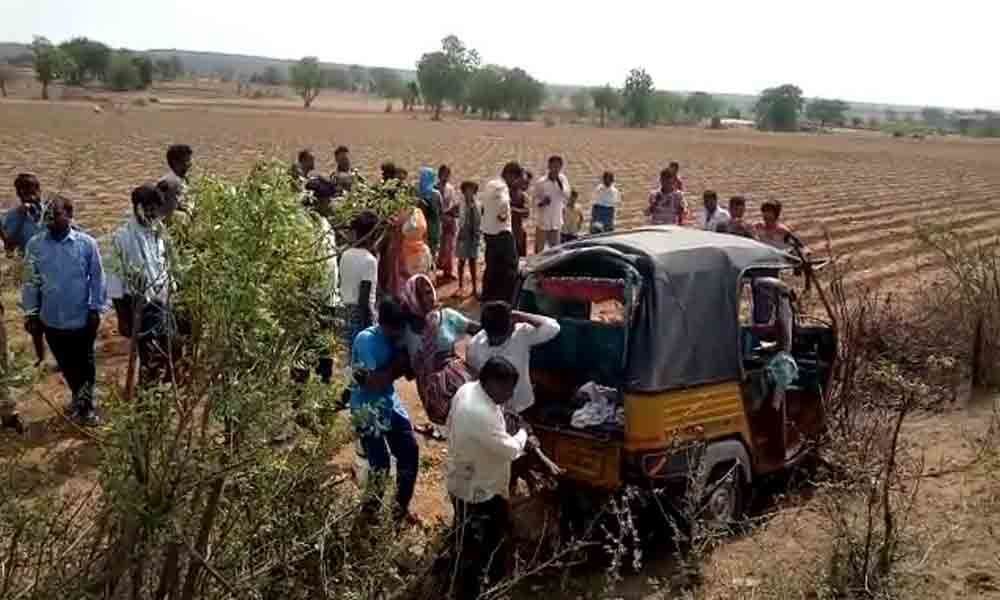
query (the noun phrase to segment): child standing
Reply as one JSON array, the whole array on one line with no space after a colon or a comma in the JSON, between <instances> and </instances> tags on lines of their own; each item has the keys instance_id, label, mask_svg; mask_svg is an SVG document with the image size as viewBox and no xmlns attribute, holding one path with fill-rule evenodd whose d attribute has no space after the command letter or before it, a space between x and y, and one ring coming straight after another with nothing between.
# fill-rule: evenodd
<instances>
[{"instance_id":1,"label":"child standing","mask_svg":"<svg viewBox=\"0 0 1000 600\"><path fill-rule=\"evenodd\" d=\"M615 217L616 209L621 203L621 194L615 184L615 175L609 171L604 171L602 181L595 189L592 208L591 233L612 232L615 228Z\"/></svg>"},{"instance_id":2,"label":"child standing","mask_svg":"<svg viewBox=\"0 0 1000 600\"><path fill-rule=\"evenodd\" d=\"M563 209L563 225L561 229L560 243L565 243L573 241L579 238L579 234L583 221L584 217L582 212L577 205L578 197L578 191L572 190L566 205Z\"/></svg>"},{"instance_id":3,"label":"child standing","mask_svg":"<svg viewBox=\"0 0 1000 600\"><path fill-rule=\"evenodd\" d=\"M481 234L481 225L482 211L476 199L479 187L475 182L466 181L461 184L460 189L463 199L460 215L460 221L458 230L456 254L458 261L458 289L460 296L463 291L463 279L466 262L469 267L473 296L478 297L477 278L477 263Z\"/></svg>"}]
</instances>

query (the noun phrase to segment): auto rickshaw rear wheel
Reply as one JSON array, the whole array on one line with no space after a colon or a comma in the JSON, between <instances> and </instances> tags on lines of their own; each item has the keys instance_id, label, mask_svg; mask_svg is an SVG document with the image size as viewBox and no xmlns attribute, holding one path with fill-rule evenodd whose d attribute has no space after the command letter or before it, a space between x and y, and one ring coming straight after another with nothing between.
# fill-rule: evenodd
<instances>
[{"instance_id":1,"label":"auto rickshaw rear wheel","mask_svg":"<svg viewBox=\"0 0 1000 600\"><path fill-rule=\"evenodd\" d=\"M742 474L738 465L717 465L711 473L706 488L707 492L703 502L703 508L701 515L703 523L712 531L722 531L730 529L740 521L744 511L745 491Z\"/></svg>"}]
</instances>

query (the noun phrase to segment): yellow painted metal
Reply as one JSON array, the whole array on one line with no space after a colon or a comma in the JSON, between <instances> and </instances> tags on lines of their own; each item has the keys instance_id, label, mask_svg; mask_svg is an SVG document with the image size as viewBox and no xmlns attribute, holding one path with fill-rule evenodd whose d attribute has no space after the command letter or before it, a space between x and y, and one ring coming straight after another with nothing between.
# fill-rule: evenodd
<instances>
[{"instance_id":1,"label":"yellow painted metal","mask_svg":"<svg viewBox=\"0 0 1000 600\"><path fill-rule=\"evenodd\" d=\"M626 430L625 451L639 451L663 449L674 444L700 440L709 440L740 435L749 446L751 442L740 385L736 381L653 394L625 393Z\"/></svg>"}]
</instances>

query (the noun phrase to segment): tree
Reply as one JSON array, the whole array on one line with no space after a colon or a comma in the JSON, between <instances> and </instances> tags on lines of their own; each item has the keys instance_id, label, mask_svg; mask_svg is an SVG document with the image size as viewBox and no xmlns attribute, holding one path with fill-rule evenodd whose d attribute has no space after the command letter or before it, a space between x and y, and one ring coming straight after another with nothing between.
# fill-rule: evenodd
<instances>
[{"instance_id":1,"label":"tree","mask_svg":"<svg viewBox=\"0 0 1000 600\"><path fill-rule=\"evenodd\" d=\"M581 118L586 117L590 110L592 100L591 95L586 89L582 88L576 91L571 95L570 100L574 111L577 116Z\"/></svg>"},{"instance_id":2,"label":"tree","mask_svg":"<svg viewBox=\"0 0 1000 600\"><path fill-rule=\"evenodd\" d=\"M322 73L320 68L318 59L315 57L304 57L290 68L291 84L298 94L303 99L304 107L308 109L319 94L323 84Z\"/></svg>"},{"instance_id":3,"label":"tree","mask_svg":"<svg viewBox=\"0 0 1000 600\"><path fill-rule=\"evenodd\" d=\"M644 69L638 68L631 70L626 80L622 95L623 99L623 107L627 123L631 126L646 127L654 120L654 105L653 101L654 87L652 78Z\"/></svg>"},{"instance_id":4,"label":"tree","mask_svg":"<svg viewBox=\"0 0 1000 600\"><path fill-rule=\"evenodd\" d=\"M864 127L864 120L861 116L852 117L851 122L852 127L856 129L860 129Z\"/></svg>"},{"instance_id":5,"label":"tree","mask_svg":"<svg viewBox=\"0 0 1000 600\"><path fill-rule=\"evenodd\" d=\"M511 120L531 120L544 101L545 97L545 86L521 68L515 68L506 72L503 81L503 93L505 108Z\"/></svg>"},{"instance_id":6,"label":"tree","mask_svg":"<svg viewBox=\"0 0 1000 600\"><path fill-rule=\"evenodd\" d=\"M406 86L406 92L403 100L404 110L412 111L420 101L421 94L419 86L416 81L409 81Z\"/></svg>"},{"instance_id":7,"label":"tree","mask_svg":"<svg viewBox=\"0 0 1000 600\"><path fill-rule=\"evenodd\" d=\"M891 108L887 108L884 112L886 122L894 123L898 121L898 115L897 111Z\"/></svg>"},{"instance_id":8,"label":"tree","mask_svg":"<svg viewBox=\"0 0 1000 600\"><path fill-rule=\"evenodd\" d=\"M346 69L340 68L322 69L324 84L329 88L344 92L351 91L352 87L350 75Z\"/></svg>"},{"instance_id":9,"label":"tree","mask_svg":"<svg viewBox=\"0 0 1000 600\"><path fill-rule=\"evenodd\" d=\"M658 123L673 124L682 120L683 113L686 111L686 106L687 102L685 98L670 92L662 91L660 92L655 92L653 99L653 120Z\"/></svg>"},{"instance_id":10,"label":"tree","mask_svg":"<svg viewBox=\"0 0 1000 600\"><path fill-rule=\"evenodd\" d=\"M929 126L938 129L943 129L948 127L947 113L943 109L931 107L927 107L921 110L922 120Z\"/></svg>"},{"instance_id":11,"label":"tree","mask_svg":"<svg viewBox=\"0 0 1000 600\"><path fill-rule=\"evenodd\" d=\"M621 95L613 88L609 84L602 87L595 88L591 90L594 106L600 112L600 126L605 128L607 115L619 109L621 105Z\"/></svg>"},{"instance_id":12,"label":"tree","mask_svg":"<svg viewBox=\"0 0 1000 600\"><path fill-rule=\"evenodd\" d=\"M18 71L12 66L8 64L0 64L0 95L1 93L3 98L8 96L7 85L15 81L18 77Z\"/></svg>"},{"instance_id":13,"label":"tree","mask_svg":"<svg viewBox=\"0 0 1000 600\"><path fill-rule=\"evenodd\" d=\"M103 43L83 37L77 37L61 44L59 48L73 63L76 68L64 75L68 85L80 85L92 79L103 79L109 66L111 55L111 49Z\"/></svg>"},{"instance_id":14,"label":"tree","mask_svg":"<svg viewBox=\"0 0 1000 600\"><path fill-rule=\"evenodd\" d=\"M881 125L880 120L874 116L870 116L867 123L870 129L879 129Z\"/></svg>"},{"instance_id":15,"label":"tree","mask_svg":"<svg viewBox=\"0 0 1000 600\"><path fill-rule=\"evenodd\" d=\"M259 78L260 83L266 85L275 86L284 84L286 79L283 73L275 66L271 65L266 68Z\"/></svg>"},{"instance_id":16,"label":"tree","mask_svg":"<svg viewBox=\"0 0 1000 600\"><path fill-rule=\"evenodd\" d=\"M719 113L720 109L718 102L714 99L712 95L705 92L694 92L687 97L684 102L684 110L692 117L700 121L715 116Z\"/></svg>"},{"instance_id":17,"label":"tree","mask_svg":"<svg viewBox=\"0 0 1000 600\"><path fill-rule=\"evenodd\" d=\"M806 112L806 116L813 121L819 121L821 126L824 127L830 124L843 124L846 120L846 112L850 110L850 105L842 100L817 98L813 100L807 105Z\"/></svg>"},{"instance_id":18,"label":"tree","mask_svg":"<svg viewBox=\"0 0 1000 600\"><path fill-rule=\"evenodd\" d=\"M371 70L371 77L375 93L382 97L390 99L395 98L403 98L406 92L405 85L398 71L393 69L381 68L376 68Z\"/></svg>"},{"instance_id":19,"label":"tree","mask_svg":"<svg viewBox=\"0 0 1000 600\"><path fill-rule=\"evenodd\" d=\"M488 65L477 70L472 75L468 83L468 104L472 109L480 112L483 118L490 120L495 119L500 111L504 109L505 97L504 80L506 76L506 69L493 65Z\"/></svg>"},{"instance_id":20,"label":"tree","mask_svg":"<svg viewBox=\"0 0 1000 600\"><path fill-rule=\"evenodd\" d=\"M33 57L33 65L38 80L42 85L42 99L49 100L48 87L51 82L62 76L65 71L72 70L73 66L71 62L60 49L56 47L45 37L36 36L31 46Z\"/></svg>"},{"instance_id":21,"label":"tree","mask_svg":"<svg viewBox=\"0 0 1000 600\"><path fill-rule=\"evenodd\" d=\"M109 87L115 91L127 91L137 89L141 86L142 81L140 73L133 56L126 52L115 52L111 57L109 66L106 73L106 80Z\"/></svg>"},{"instance_id":22,"label":"tree","mask_svg":"<svg viewBox=\"0 0 1000 600\"><path fill-rule=\"evenodd\" d=\"M448 59L456 82L452 87L451 93L446 98L458 111L463 112L466 104L466 90L468 82L472 75L479 67L481 63L480 57L477 51L466 47L464 43L455 35L449 35L442 40L442 51Z\"/></svg>"},{"instance_id":23,"label":"tree","mask_svg":"<svg viewBox=\"0 0 1000 600\"><path fill-rule=\"evenodd\" d=\"M763 91L756 104L754 110L757 117L758 127L765 130L780 131L796 131L798 127L798 120L804 104L802 90L794 85L786 84L773 88L769 88Z\"/></svg>"},{"instance_id":24,"label":"tree","mask_svg":"<svg viewBox=\"0 0 1000 600\"><path fill-rule=\"evenodd\" d=\"M727 118L734 119L742 119L742 112L738 107L730 106L727 112Z\"/></svg>"},{"instance_id":25,"label":"tree","mask_svg":"<svg viewBox=\"0 0 1000 600\"><path fill-rule=\"evenodd\" d=\"M148 56L142 55L137 55L132 58L134 64L138 72L140 83L139 89L147 89L152 85L154 72L154 66L152 61Z\"/></svg>"},{"instance_id":26,"label":"tree","mask_svg":"<svg viewBox=\"0 0 1000 600\"><path fill-rule=\"evenodd\" d=\"M461 93L462 81L456 77L450 60L444 52L438 51L424 54L417 65L417 77L425 103L434 109L434 120L439 120L444 101Z\"/></svg>"},{"instance_id":27,"label":"tree","mask_svg":"<svg viewBox=\"0 0 1000 600\"><path fill-rule=\"evenodd\" d=\"M365 91L368 87L368 80L369 78L367 69L358 65L351 65L349 69L350 78L353 91Z\"/></svg>"}]
</instances>

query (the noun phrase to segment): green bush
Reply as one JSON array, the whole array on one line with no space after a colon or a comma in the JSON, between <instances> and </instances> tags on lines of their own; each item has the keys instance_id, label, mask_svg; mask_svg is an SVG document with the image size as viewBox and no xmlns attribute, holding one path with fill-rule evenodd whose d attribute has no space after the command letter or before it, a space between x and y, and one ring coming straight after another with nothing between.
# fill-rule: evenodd
<instances>
[{"instance_id":1,"label":"green bush","mask_svg":"<svg viewBox=\"0 0 1000 600\"><path fill-rule=\"evenodd\" d=\"M115 91L127 91L140 88L142 82L139 70L137 66L130 56L121 52L117 52L112 56L107 75L107 83L110 88Z\"/></svg>"}]
</instances>

